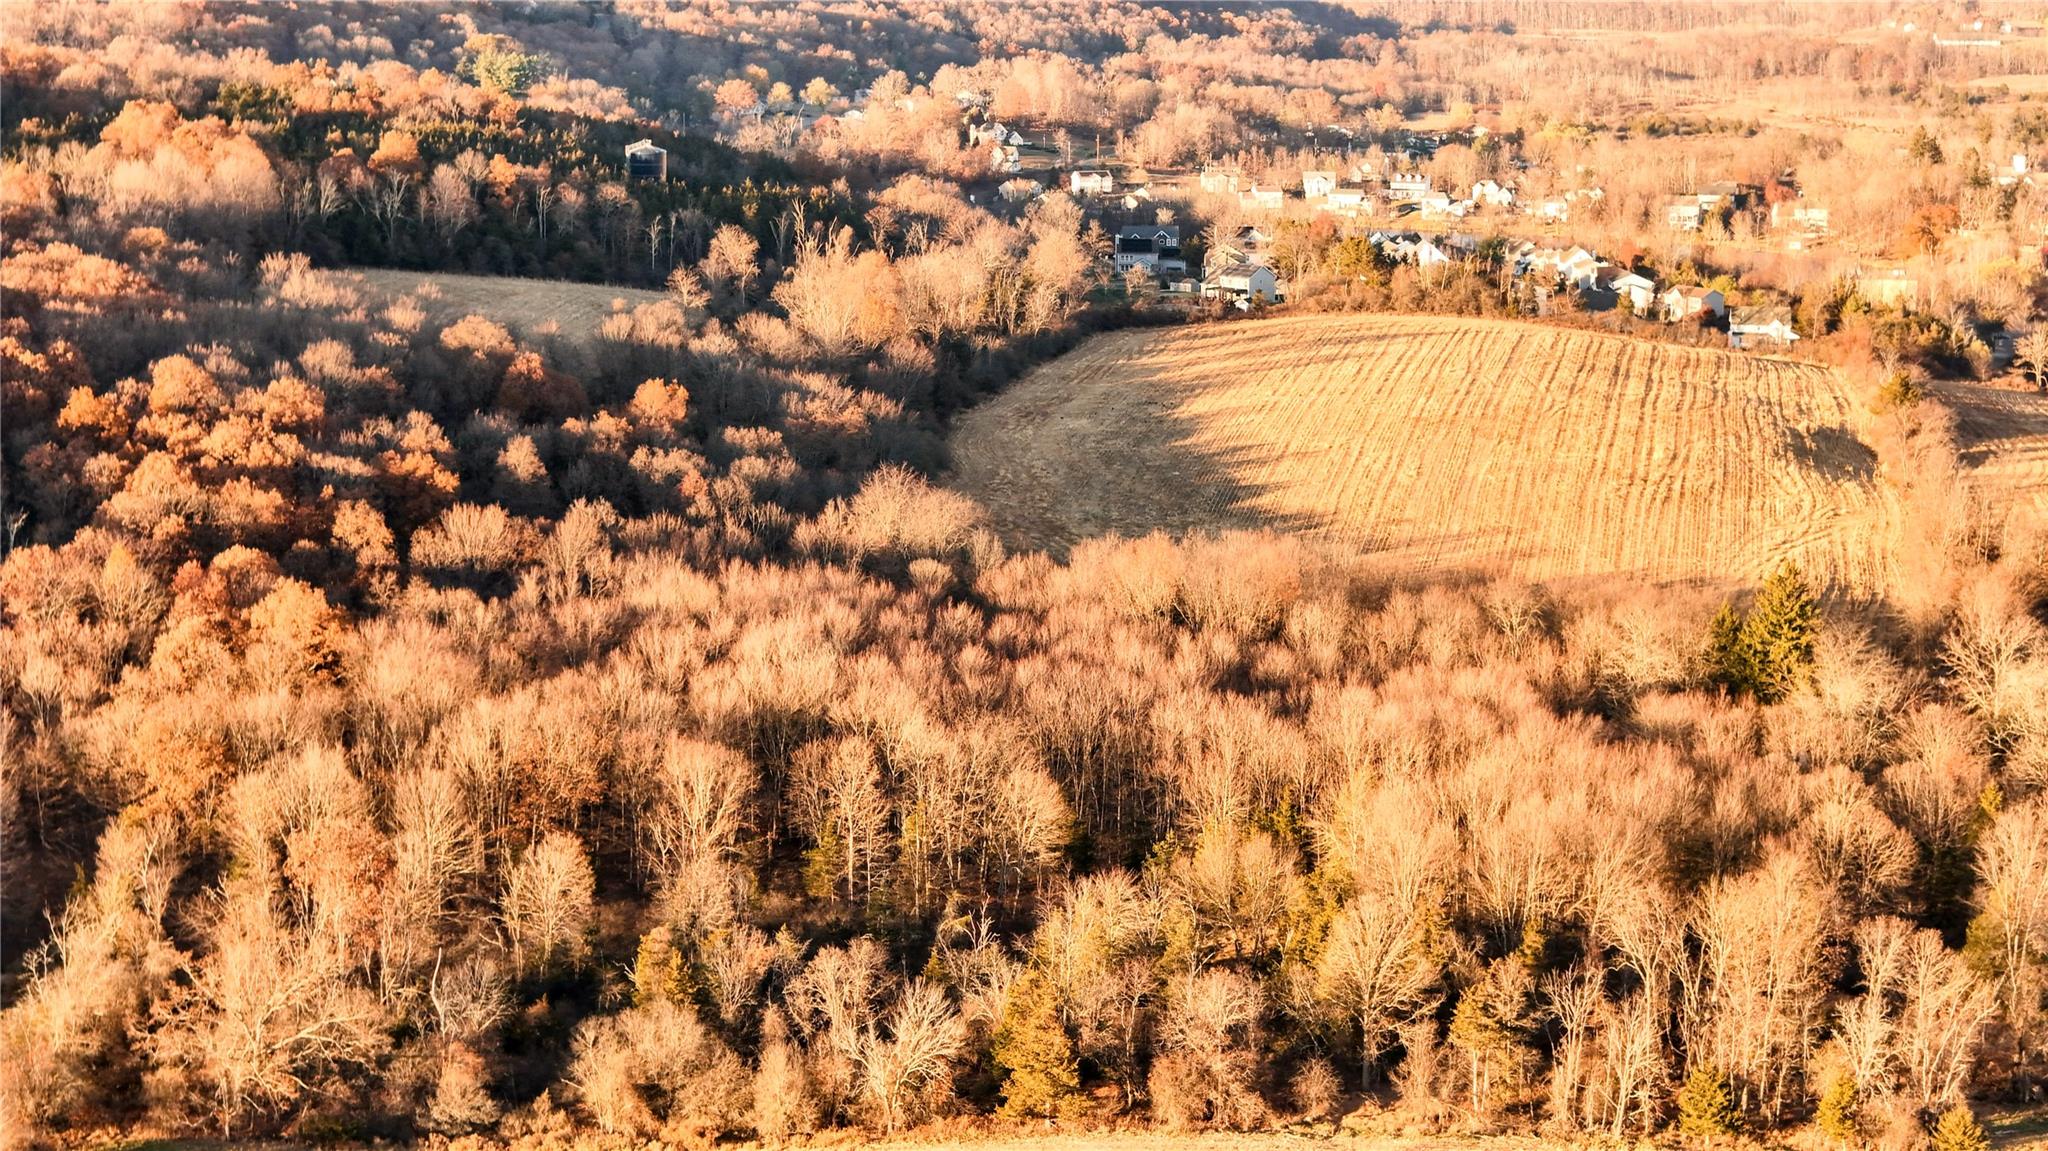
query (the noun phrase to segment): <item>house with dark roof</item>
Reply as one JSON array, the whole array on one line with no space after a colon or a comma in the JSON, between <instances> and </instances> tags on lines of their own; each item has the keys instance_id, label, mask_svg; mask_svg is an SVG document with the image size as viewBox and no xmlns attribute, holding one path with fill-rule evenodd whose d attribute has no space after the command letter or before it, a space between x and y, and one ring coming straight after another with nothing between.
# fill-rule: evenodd
<instances>
[{"instance_id":1,"label":"house with dark roof","mask_svg":"<svg viewBox=\"0 0 2048 1151\"><path fill-rule=\"evenodd\" d=\"M1737 349L1754 349L1772 347L1787 347L1799 338L1793 326L1791 308L1781 304L1768 304L1739 308L1730 314L1729 327L1729 347Z\"/></svg>"},{"instance_id":2,"label":"house with dark roof","mask_svg":"<svg viewBox=\"0 0 2048 1151\"><path fill-rule=\"evenodd\" d=\"M1185 275L1187 268L1181 246L1179 225L1160 224L1156 225L1126 225L1118 228L1114 237L1114 261L1117 272L1126 273L1135 268L1141 268L1160 276Z\"/></svg>"}]
</instances>

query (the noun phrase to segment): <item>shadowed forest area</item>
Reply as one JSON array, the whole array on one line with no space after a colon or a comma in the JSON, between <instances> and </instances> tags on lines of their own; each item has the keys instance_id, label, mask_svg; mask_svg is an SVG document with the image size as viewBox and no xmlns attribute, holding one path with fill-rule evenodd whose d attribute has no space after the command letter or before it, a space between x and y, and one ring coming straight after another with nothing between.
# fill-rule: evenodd
<instances>
[{"instance_id":1,"label":"shadowed forest area","mask_svg":"<svg viewBox=\"0 0 2048 1151\"><path fill-rule=\"evenodd\" d=\"M2037 1113L2048 1068L2048 544L2020 500L1983 499L1931 379L1995 378L1983 331L2030 316L2040 277L2012 255L2035 209L1975 181L1995 139L2048 137L2048 117L1992 119L1952 93L1990 68L1881 31L1890 5L1781 5L1787 29L1748 25L1739 5L1607 5L1582 51L1540 33L1576 8L1549 2L1224 6L621 3L8 5L0 14L0 377L5 387L0 642L0 1143L9 1149L211 1137L539 1148L898 1134L951 1138L1101 1127L1773 1142L1971 1151L1988 1115ZM1835 277L1705 244L1683 258L1738 290L1798 293L1805 356L1836 366L1859 400L1849 440L1898 506L1895 590L1858 597L1776 564L1736 590L1613 579L1552 586L1412 572L1275 530L1081 539L1059 556L1005 548L985 507L941 485L954 416L1101 329L1226 318L1114 285L1101 203L991 177L961 138L956 87L976 86L1012 121L1161 169L1223 155L1277 170L1340 120L1384 160L1409 118L1496 106L1538 183L1608 164L1613 232L1640 229L1652 177L1712 154L1847 182L1852 146L1728 120L1653 126L1632 103L1653 90L1700 98L1736 80L1845 87L1925 118L1952 160L1917 160L1901 205L1844 206L1840 226L1957 270L1922 311L1855 302ZM1427 281L1303 225L1294 278L1332 310L1514 312L1481 272ZM408 272L530 277L644 289L580 327L496 320L411 289ZM628 179L623 149L641 138L667 149L667 179ZM2007 228L1996 258L1967 264L1959 227ZM1504 165L1511 155L1447 144L1428 163ZM1996 440L1997 405L1981 403L1961 440Z\"/></svg>"}]
</instances>

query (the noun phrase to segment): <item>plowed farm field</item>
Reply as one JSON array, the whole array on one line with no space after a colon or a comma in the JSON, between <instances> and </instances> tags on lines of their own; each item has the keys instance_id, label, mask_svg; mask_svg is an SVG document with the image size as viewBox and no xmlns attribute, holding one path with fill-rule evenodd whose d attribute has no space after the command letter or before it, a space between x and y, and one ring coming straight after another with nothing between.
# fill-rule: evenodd
<instances>
[{"instance_id":1,"label":"plowed farm field","mask_svg":"<svg viewBox=\"0 0 2048 1151\"><path fill-rule=\"evenodd\" d=\"M1497 574L1544 581L1620 574L1662 582L1754 582L1788 556L1818 581L1841 590L1876 593L1888 586L1897 512L1877 476L1875 455L1855 432L1855 403L1831 370L1791 361L1667 345L1536 324L1433 317L1309 316L1109 333L1042 367L959 419L953 436L954 485L979 499L1012 544L1060 551L1087 536L1265 526L1294 531L1414 572Z\"/></svg>"}]
</instances>

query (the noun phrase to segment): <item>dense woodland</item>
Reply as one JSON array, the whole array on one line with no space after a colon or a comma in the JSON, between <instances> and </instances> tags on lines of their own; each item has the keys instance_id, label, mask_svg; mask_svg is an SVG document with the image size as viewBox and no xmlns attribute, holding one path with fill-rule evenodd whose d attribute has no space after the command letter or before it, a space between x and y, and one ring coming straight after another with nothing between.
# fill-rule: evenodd
<instances>
[{"instance_id":1,"label":"dense woodland","mask_svg":"<svg viewBox=\"0 0 2048 1151\"><path fill-rule=\"evenodd\" d=\"M2048 536L1977 508L1919 373L1973 370L1961 335L1977 317L2028 318L2035 273L1960 281L1946 316L1871 315L1814 290L1828 355L1870 386L1869 438L1907 514L1896 597L1853 603L1782 568L1741 589L1420 579L1274 535L1093 540L1065 556L1007 553L971 502L936 485L948 415L1096 327L1157 318L1099 290L1100 227L1070 198L974 195L953 121L887 112L953 68L1047 128L1106 130L1173 158L1335 117L1509 100L1580 125L1568 148L1621 151L1602 100L1769 75L1857 85L1967 135L1939 93L1973 68L1883 35L1847 46L1838 35L1906 8L1779 4L1768 35L1710 5L1601 7L1619 31L1689 30L1725 51L1570 53L1524 31L1563 18L1558 3L1492 0L1465 6L792 5L10 5L0 55L0 330L7 550L0 580L2 1131L10 1148L147 1132L562 1144L1022 1122L1252 1128L1298 1122L1629 1138L1818 1131L1839 1144L1970 1146L1970 1107L2039 1104L2048 1052ZM663 285L665 300L616 312L590 341L375 296L347 263ZM881 111L824 143L794 146L730 115L745 100L839 100L858 85ZM1442 307L1447 289L1344 270L1350 307ZM672 182L626 183L619 149L645 135L671 148ZM1924 205L1968 187L1971 172L1946 158L1909 177Z\"/></svg>"}]
</instances>

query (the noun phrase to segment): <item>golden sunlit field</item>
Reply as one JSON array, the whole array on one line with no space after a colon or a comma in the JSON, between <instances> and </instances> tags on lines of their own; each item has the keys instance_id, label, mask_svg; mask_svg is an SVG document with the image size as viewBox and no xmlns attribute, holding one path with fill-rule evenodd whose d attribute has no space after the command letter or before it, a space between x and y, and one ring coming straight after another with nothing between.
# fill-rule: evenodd
<instances>
[{"instance_id":1,"label":"golden sunlit field","mask_svg":"<svg viewBox=\"0 0 2048 1151\"><path fill-rule=\"evenodd\" d=\"M614 310L614 301L623 300L629 307L660 300L665 293L650 290L562 281L446 273L426 273L396 269L352 268L374 290L390 296L413 293L434 320L443 322L474 313L502 324L525 336L545 336L545 325L555 324L562 337L581 341L593 337L602 321ZM422 284L431 284L439 296L418 293Z\"/></svg>"},{"instance_id":2,"label":"golden sunlit field","mask_svg":"<svg viewBox=\"0 0 2048 1151\"><path fill-rule=\"evenodd\" d=\"M1661 581L1755 580L1786 556L1832 586L1871 591L1887 585L1895 510L1854 427L1855 405L1835 373L1812 365L1513 322L1428 317L1326 316L1111 333L1036 371L960 420L953 443L956 485L986 503L997 526L1014 543L1060 548L1093 534L1262 526L1285 528L1426 572L1477 570L1540 580L1624 573Z\"/></svg>"},{"instance_id":3,"label":"golden sunlit field","mask_svg":"<svg viewBox=\"0 0 2048 1151\"><path fill-rule=\"evenodd\" d=\"M1997 519L2005 523L2048 522L2048 396L2033 389L2008 388L1961 381L1945 381L1934 391L1955 415L1961 462L1968 466L1977 493Z\"/></svg>"}]
</instances>

